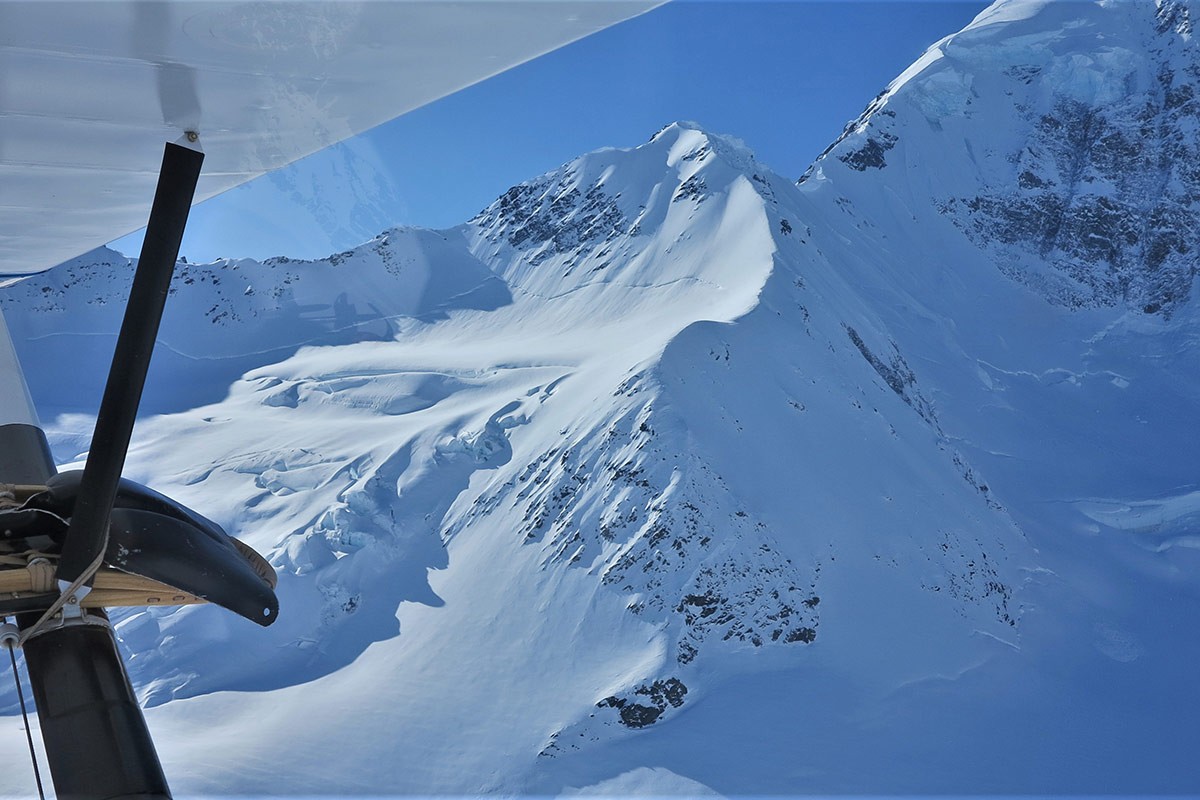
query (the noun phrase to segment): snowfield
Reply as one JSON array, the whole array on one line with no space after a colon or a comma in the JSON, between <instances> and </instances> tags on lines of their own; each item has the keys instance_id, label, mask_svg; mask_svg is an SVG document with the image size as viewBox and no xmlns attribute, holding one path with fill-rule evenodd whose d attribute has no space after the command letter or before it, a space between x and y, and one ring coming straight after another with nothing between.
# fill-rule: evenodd
<instances>
[{"instance_id":1,"label":"snowfield","mask_svg":"<svg viewBox=\"0 0 1200 800\"><path fill-rule=\"evenodd\" d=\"M281 619L265 631L213 607L121 611L113 616L171 784L179 795L624 795L1200 793L1198 660L1200 469L1200 302L1195 276L1200 59L1190 36L1194 2L1072 4L1002 0L962 32L940 42L883 92L798 182L771 173L742 142L678 121L636 148L599 150L510 190L464 225L442 231L391 229L351 251L313 262L279 259L180 264L126 475L191 506L266 554L280 574ZM131 272L125 256L102 250L0 290L0 302L60 463L82 460ZM0 792L26 793L23 771L0 770ZM2 746L22 753L20 723L6 716ZM5 688L0 708L15 715L16 694Z\"/></svg>"}]
</instances>

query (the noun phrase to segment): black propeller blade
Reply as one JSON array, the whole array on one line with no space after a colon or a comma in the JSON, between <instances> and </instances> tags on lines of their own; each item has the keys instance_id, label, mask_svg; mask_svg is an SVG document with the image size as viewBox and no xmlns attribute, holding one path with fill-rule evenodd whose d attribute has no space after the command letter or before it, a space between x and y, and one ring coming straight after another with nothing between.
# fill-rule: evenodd
<instances>
[{"instance_id":1,"label":"black propeller blade","mask_svg":"<svg viewBox=\"0 0 1200 800\"><path fill-rule=\"evenodd\" d=\"M204 156L194 149L167 143L160 175L130 296L116 346L80 488L57 570L60 587L81 578L102 554L112 508L173 273Z\"/></svg>"}]
</instances>

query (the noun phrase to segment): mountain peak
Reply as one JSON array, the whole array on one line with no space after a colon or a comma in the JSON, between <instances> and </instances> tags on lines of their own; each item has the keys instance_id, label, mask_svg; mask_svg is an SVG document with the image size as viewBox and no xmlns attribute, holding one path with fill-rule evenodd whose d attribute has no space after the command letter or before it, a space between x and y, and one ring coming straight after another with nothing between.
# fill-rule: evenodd
<instances>
[{"instance_id":1,"label":"mountain peak","mask_svg":"<svg viewBox=\"0 0 1200 800\"><path fill-rule=\"evenodd\" d=\"M597 283L646 286L679 279L706 280L704 269L711 259L683 260L682 241L716 234L730 213L750 214L773 203L775 188L788 185L756 164L752 152L736 138L706 132L693 122L675 122L659 130L650 140L634 148L608 148L589 153L535 179L513 187L469 222L466 232L477 258L508 264L501 276L515 289L553 296ZM710 218L711 231L700 224L702 217Z\"/></svg>"},{"instance_id":2,"label":"mountain peak","mask_svg":"<svg viewBox=\"0 0 1200 800\"><path fill-rule=\"evenodd\" d=\"M713 152L732 167L745 171L751 170L755 162L755 154L742 140L732 136L712 133L706 130L697 122L684 120L671 123L658 131L643 148L653 144L659 147L666 145L668 149L667 166L677 166L680 162L701 158L708 152Z\"/></svg>"},{"instance_id":3,"label":"mountain peak","mask_svg":"<svg viewBox=\"0 0 1200 800\"><path fill-rule=\"evenodd\" d=\"M1001 271L1054 303L1071 308L1127 306L1146 313L1170 315L1191 293L1194 255L1200 248L1200 236L1192 223L1200 203L1200 145L1193 122L1200 105L1200 54L1189 44L1193 3L1057 3L1038 0L1010 0L995 4L964 29L934 45L867 107L801 180L832 179L840 193L878 192L880 182L911 182L933 196L939 211L981 248L993 251Z\"/></svg>"}]
</instances>

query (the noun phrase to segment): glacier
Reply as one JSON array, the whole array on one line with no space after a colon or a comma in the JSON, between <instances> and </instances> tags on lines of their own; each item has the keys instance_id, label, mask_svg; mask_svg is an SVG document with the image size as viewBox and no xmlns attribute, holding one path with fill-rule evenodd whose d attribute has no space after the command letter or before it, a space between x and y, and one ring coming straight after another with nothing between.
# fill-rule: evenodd
<instances>
[{"instance_id":1,"label":"glacier","mask_svg":"<svg viewBox=\"0 0 1200 800\"><path fill-rule=\"evenodd\" d=\"M355 249L315 261L281 258L180 265L126 474L195 508L268 556L280 575L281 620L265 632L210 607L119 611L115 625L172 785L182 794L601 794L634 795L1197 793L1197 561L1200 374L1194 242L1197 54L1190 38L1195 3L1058 3L1006 0L936 45L878 96L798 181L773 174L741 141L677 121L635 148L599 150L509 190L471 220L451 230L390 229ZM0 301L60 463L82 459L130 272L124 255L103 250L0 289ZM0 776L4 793L26 791L15 769ZM16 714L16 695L6 689L0 711Z\"/></svg>"}]
</instances>

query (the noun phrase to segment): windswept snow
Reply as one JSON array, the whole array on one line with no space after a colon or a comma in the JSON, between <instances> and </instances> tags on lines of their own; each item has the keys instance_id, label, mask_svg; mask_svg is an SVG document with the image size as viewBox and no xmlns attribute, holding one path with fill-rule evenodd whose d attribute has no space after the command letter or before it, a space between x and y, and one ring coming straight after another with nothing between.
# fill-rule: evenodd
<instances>
[{"instance_id":1,"label":"windswept snow","mask_svg":"<svg viewBox=\"0 0 1200 800\"><path fill-rule=\"evenodd\" d=\"M642 767L587 787L566 789L559 797L566 797L618 796L646 798L687 796L692 797L721 797L717 793L699 783L675 774L666 769Z\"/></svg>"}]
</instances>

